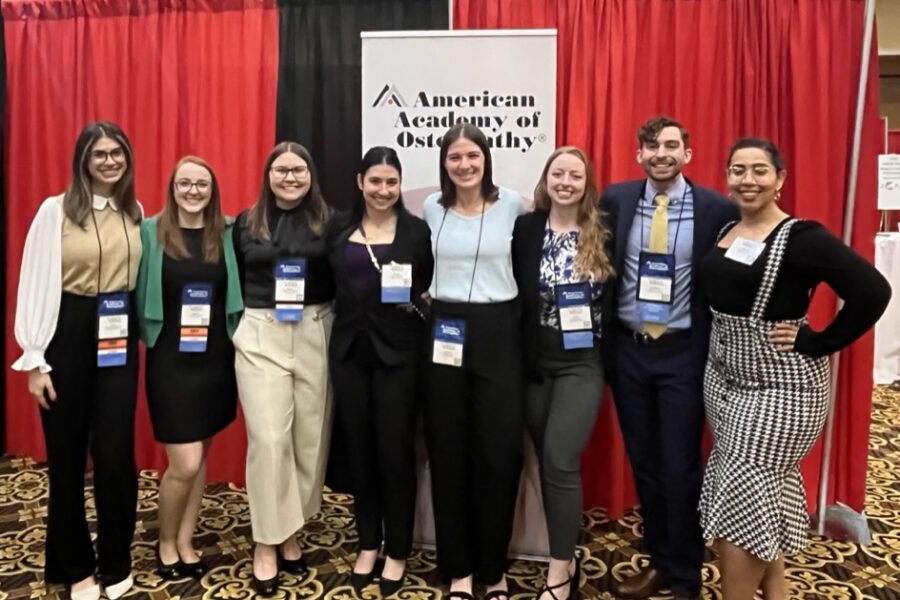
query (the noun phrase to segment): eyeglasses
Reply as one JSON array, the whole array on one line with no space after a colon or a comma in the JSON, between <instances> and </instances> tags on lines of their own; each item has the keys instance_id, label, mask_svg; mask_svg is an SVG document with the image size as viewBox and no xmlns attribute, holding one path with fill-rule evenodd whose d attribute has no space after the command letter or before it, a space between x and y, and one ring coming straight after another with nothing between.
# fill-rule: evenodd
<instances>
[{"instance_id":1,"label":"eyeglasses","mask_svg":"<svg viewBox=\"0 0 900 600\"><path fill-rule=\"evenodd\" d=\"M772 167L764 164L758 164L751 167L748 167L744 165L731 165L726 170L727 176L739 179L743 179L749 173L752 179L757 180L765 178L771 174L774 170Z\"/></svg>"},{"instance_id":2,"label":"eyeglasses","mask_svg":"<svg viewBox=\"0 0 900 600\"><path fill-rule=\"evenodd\" d=\"M308 173L308 167L304 166L289 167L279 166L271 168L271 172L273 173L281 180L287 179L288 175L293 175L296 180L306 176Z\"/></svg>"},{"instance_id":3,"label":"eyeglasses","mask_svg":"<svg viewBox=\"0 0 900 600\"><path fill-rule=\"evenodd\" d=\"M92 150L90 156L91 156L91 160L97 163L104 163L109 159L117 163L122 162L125 158L125 151L121 146L110 150Z\"/></svg>"},{"instance_id":4,"label":"eyeglasses","mask_svg":"<svg viewBox=\"0 0 900 600\"><path fill-rule=\"evenodd\" d=\"M206 193L211 187L211 182L206 180L193 181L186 179L182 179L175 182L175 187L179 192L186 193L190 191L194 187L196 187L198 193Z\"/></svg>"}]
</instances>

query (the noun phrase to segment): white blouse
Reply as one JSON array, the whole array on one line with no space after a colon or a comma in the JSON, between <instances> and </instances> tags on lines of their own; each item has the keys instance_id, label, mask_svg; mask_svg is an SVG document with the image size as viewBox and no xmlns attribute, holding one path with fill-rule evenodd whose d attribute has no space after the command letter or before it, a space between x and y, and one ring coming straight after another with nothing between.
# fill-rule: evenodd
<instances>
[{"instance_id":1,"label":"white blouse","mask_svg":"<svg viewBox=\"0 0 900 600\"><path fill-rule=\"evenodd\" d=\"M57 195L46 199L41 205L29 229L25 242L20 272L14 330L15 338L23 353L12 365L13 370L28 371L38 368L45 374L53 369L46 361L44 354L55 333L58 321L62 291L62 230L64 219L62 204L64 195ZM93 209L102 210L109 204L115 208L108 198L93 195Z\"/></svg>"}]
</instances>

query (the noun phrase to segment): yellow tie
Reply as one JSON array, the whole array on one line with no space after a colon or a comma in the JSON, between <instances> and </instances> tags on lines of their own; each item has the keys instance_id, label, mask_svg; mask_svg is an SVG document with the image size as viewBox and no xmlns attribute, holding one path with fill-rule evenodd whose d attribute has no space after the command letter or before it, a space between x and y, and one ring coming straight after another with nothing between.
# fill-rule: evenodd
<instances>
[{"instance_id":1,"label":"yellow tie","mask_svg":"<svg viewBox=\"0 0 900 600\"><path fill-rule=\"evenodd\" d=\"M648 251L655 253L668 253L668 213L667 209L670 200L668 196L664 194L657 194L654 199L656 204L651 223ZM649 336L656 339L663 335L667 329L667 325L658 323L643 323L644 329Z\"/></svg>"}]
</instances>

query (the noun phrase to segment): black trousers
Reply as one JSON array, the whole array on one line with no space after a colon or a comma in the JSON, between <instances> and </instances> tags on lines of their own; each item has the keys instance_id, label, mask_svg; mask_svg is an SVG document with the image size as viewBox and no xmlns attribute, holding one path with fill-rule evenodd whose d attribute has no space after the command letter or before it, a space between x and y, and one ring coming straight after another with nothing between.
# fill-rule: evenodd
<instances>
[{"instance_id":1,"label":"black trousers","mask_svg":"<svg viewBox=\"0 0 900 600\"><path fill-rule=\"evenodd\" d=\"M626 448L631 463L641 507L644 531L644 549L650 556L650 564L667 575L673 593L699 596L704 549L698 511L702 479L701 444L705 416L703 403L701 370L694 365L690 336L664 337L647 344L640 344L620 329L615 335L617 355L617 372L613 382L614 398Z\"/></svg>"},{"instance_id":2,"label":"black trousers","mask_svg":"<svg viewBox=\"0 0 900 600\"><path fill-rule=\"evenodd\" d=\"M330 364L338 416L345 434L349 457L360 550L378 549L383 541L386 555L403 561L410 555L415 506L416 482L414 448L416 421L417 365L387 366L377 356L367 335L360 335L354 342L347 357L342 360L331 359Z\"/></svg>"},{"instance_id":3,"label":"black trousers","mask_svg":"<svg viewBox=\"0 0 900 600\"><path fill-rule=\"evenodd\" d=\"M518 304L514 302L491 304L453 304L434 301L432 309L435 318L463 319L467 325L462 368L431 363L430 345L425 369L426 377L425 430L430 463L436 534L438 565L444 576L458 579L474 573L488 585L498 582L505 573L521 469L523 434L523 387Z\"/></svg>"},{"instance_id":4,"label":"black trousers","mask_svg":"<svg viewBox=\"0 0 900 600\"><path fill-rule=\"evenodd\" d=\"M48 582L69 583L81 580L97 572L106 585L126 579L131 570L130 547L135 528L137 493L137 476L134 454L134 421L138 374L137 321L133 306L129 321L130 331L126 366L98 368L96 355L97 299L63 293L56 332L45 354L52 369L50 374L57 396L49 410L40 410L47 451L49 478L49 499L46 546L45 577ZM93 459L97 531L96 557L91 540L85 512L85 472L88 451Z\"/></svg>"}]
</instances>

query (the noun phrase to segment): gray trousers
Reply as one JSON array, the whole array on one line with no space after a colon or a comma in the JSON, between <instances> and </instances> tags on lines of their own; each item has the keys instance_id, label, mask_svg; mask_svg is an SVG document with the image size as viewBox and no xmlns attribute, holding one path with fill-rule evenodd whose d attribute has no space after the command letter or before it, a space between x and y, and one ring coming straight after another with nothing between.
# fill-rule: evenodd
<instances>
[{"instance_id":1,"label":"gray trousers","mask_svg":"<svg viewBox=\"0 0 900 600\"><path fill-rule=\"evenodd\" d=\"M544 326L541 332L539 367L542 383L528 383L525 407L526 424L535 446L540 464L543 500L549 536L550 556L558 560L570 560L574 555L582 514L581 456L593 430L602 398L604 380L597 340L593 349L563 350L561 332Z\"/></svg>"}]
</instances>

